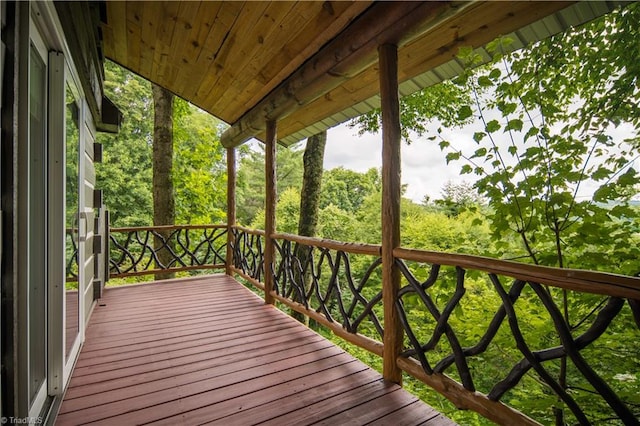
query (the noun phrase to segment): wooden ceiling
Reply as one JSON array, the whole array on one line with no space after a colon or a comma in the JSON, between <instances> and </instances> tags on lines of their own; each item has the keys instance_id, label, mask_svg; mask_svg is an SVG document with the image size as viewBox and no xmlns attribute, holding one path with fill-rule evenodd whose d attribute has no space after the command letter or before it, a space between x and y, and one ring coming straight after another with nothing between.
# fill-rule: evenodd
<instances>
[{"instance_id":1,"label":"wooden ceiling","mask_svg":"<svg viewBox=\"0 0 640 426\"><path fill-rule=\"evenodd\" d=\"M278 120L278 138L289 137L378 93L377 45L387 42L399 44L400 78L406 80L451 60L460 46L481 46L496 37L518 29L567 7L571 2L345 2L231 1L227 2L201 1L107 1L106 22L102 24L104 54L108 58L200 107L232 126L223 136L224 145L235 146L254 136L263 137L265 118Z\"/></svg>"},{"instance_id":2,"label":"wooden ceiling","mask_svg":"<svg viewBox=\"0 0 640 426\"><path fill-rule=\"evenodd\" d=\"M228 123L233 123L242 116L247 109L263 98L283 80L369 6L369 2L326 2L198 1L108 1L107 6L107 23L103 25L104 54L109 59L166 88Z\"/></svg>"}]
</instances>

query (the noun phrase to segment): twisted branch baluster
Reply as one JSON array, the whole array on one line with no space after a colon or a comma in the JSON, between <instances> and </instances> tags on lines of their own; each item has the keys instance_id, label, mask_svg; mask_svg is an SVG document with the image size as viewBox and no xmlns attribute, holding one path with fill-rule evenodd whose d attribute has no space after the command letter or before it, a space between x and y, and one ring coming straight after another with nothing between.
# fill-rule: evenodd
<instances>
[{"instance_id":1,"label":"twisted branch baluster","mask_svg":"<svg viewBox=\"0 0 640 426\"><path fill-rule=\"evenodd\" d=\"M581 373L605 400L622 420L627 424L640 424L640 423L617 395L601 377L593 370L582 356L572 336L568 325L561 312L548 293L540 284L530 282L529 284L541 300L544 305L551 316L563 346L567 354Z\"/></svg>"},{"instance_id":2,"label":"twisted branch baluster","mask_svg":"<svg viewBox=\"0 0 640 426\"><path fill-rule=\"evenodd\" d=\"M583 411L577 403L550 374L541 364L534 354L529 348L519 327L516 313L513 304L509 298L498 278L495 274L488 274L505 307L512 335L514 337L517 347L545 383L551 387L554 391L567 405L581 424L590 424Z\"/></svg>"}]
</instances>

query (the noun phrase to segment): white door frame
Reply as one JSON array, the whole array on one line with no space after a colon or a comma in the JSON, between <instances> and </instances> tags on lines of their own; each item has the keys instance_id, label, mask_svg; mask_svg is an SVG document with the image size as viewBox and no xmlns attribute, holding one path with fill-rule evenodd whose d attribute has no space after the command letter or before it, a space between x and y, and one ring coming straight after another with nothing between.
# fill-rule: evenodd
<instances>
[{"instance_id":1,"label":"white door frame","mask_svg":"<svg viewBox=\"0 0 640 426\"><path fill-rule=\"evenodd\" d=\"M43 415L53 397L61 396L68 381L84 337L85 318L81 299L79 309L79 332L68 357L65 357L64 299L65 295L65 180L65 91L67 82L77 90L79 113L79 136L83 145L86 110L86 101L81 90L77 72L73 63L53 2L18 2L20 9L20 62L19 93L24 102L19 102L19 138L17 158L17 181L18 245L16 249L18 254L17 335L17 373L16 416L37 418ZM29 96L30 56L33 48L45 64L48 98L42 100L46 102L45 137L47 187L43 191L46 208L46 228L42 244L46 244L46 259L30 259L29 190L30 103ZM29 286L31 270L34 266L45 268L46 292L46 347L40 349L47 352L46 379L33 399L29 390L30 370L29 315ZM79 294L83 292L82 284L79 280Z\"/></svg>"}]
</instances>

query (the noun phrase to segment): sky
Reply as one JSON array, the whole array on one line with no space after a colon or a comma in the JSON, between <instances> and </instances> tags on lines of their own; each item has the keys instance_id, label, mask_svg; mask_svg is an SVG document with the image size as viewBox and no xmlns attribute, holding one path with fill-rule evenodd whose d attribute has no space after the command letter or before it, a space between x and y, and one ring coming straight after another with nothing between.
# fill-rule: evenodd
<instances>
[{"instance_id":1,"label":"sky","mask_svg":"<svg viewBox=\"0 0 640 426\"><path fill-rule=\"evenodd\" d=\"M431 199L441 198L441 191L446 182L460 183L464 181L471 182L472 176L459 176L460 163L452 163L447 166L445 159L445 154L440 149L436 141L430 141L425 138L417 138L409 145L403 142L401 150L402 171L401 175L402 183L407 185L406 197L420 203L425 195L429 195ZM380 169L382 165L382 134L367 134L359 136L356 128L350 128L346 123L328 130L327 141L325 152L324 168L328 170L340 166L363 173L372 167Z\"/></svg>"},{"instance_id":2,"label":"sky","mask_svg":"<svg viewBox=\"0 0 640 426\"><path fill-rule=\"evenodd\" d=\"M420 204L427 194L431 200L442 198L442 189L448 181L457 184L465 182L474 183L477 177L473 174L460 175L460 169L464 163L460 161L452 161L448 166L445 158L446 152L441 151L437 141L428 140L427 137L419 137L412 135L412 143L408 144L403 141L401 151L402 170L401 175L402 183L408 185L404 196ZM328 130L324 162L325 170L341 167L359 172L365 172L371 168L381 169L382 164L382 137L380 133L359 135L357 128L350 128L346 122ZM479 129L479 124L475 123L456 129L443 129L442 137L458 150L469 153L474 151L478 147L473 140L473 133ZM615 141L630 137L633 133L631 125L622 125L610 132ZM585 181L580 188L578 199L590 198L597 186ZM640 161L636 161L635 168L639 169ZM299 149L304 149L304 141L299 145ZM634 199L640 199L639 193Z\"/></svg>"},{"instance_id":3,"label":"sky","mask_svg":"<svg viewBox=\"0 0 640 426\"><path fill-rule=\"evenodd\" d=\"M448 166L445 158L446 152L441 151L437 140L433 141L413 135L411 144L402 143L401 153L402 169L401 175L402 183L407 185L406 197L420 203L427 194L432 200L442 198L442 189L447 182L458 184L465 182L474 183L477 177L473 174L459 175L463 161L452 161ZM382 134L367 134L360 136L356 128L350 128L346 123L328 130L327 143L325 153L324 168L328 170L340 166L363 173L372 167L381 168ZM443 129L442 137L458 150L469 153L474 151L478 147L473 140L473 133L479 129L479 125L475 123L456 129ZM631 137L634 132L631 125L624 124L609 132L614 139L619 141ZM582 184L578 195L579 199L590 198L596 188L595 184L586 181ZM634 167L638 170L640 161L635 161ZM640 198L640 194L633 198Z\"/></svg>"}]
</instances>

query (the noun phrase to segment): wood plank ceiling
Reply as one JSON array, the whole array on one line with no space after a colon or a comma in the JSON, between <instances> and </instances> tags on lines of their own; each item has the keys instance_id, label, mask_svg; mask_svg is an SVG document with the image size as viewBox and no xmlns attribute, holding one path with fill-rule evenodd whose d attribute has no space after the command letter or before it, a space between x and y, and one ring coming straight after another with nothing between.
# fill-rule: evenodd
<instances>
[{"instance_id":1,"label":"wood plank ceiling","mask_svg":"<svg viewBox=\"0 0 640 426\"><path fill-rule=\"evenodd\" d=\"M222 138L226 146L235 146L253 136L264 138L264 118L278 119L278 138L290 141L293 136L321 121L370 98L378 93L377 45L387 41L399 44L399 77L403 82L452 60L461 46L479 47L496 37L519 29L569 6L572 2L479 2L371 3L367 1L346 2L230 1L226 2L200 1L107 1L106 22L102 25L105 56L151 81L163 86L232 126ZM290 104L282 107L282 99Z\"/></svg>"},{"instance_id":2,"label":"wood plank ceiling","mask_svg":"<svg viewBox=\"0 0 640 426\"><path fill-rule=\"evenodd\" d=\"M230 1L226 2L202 1L126 1L108 1L107 5L107 23L103 25L104 54L107 58L164 87L228 123L233 123L274 88L371 4L367 2L296 2Z\"/></svg>"}]
</instances>

